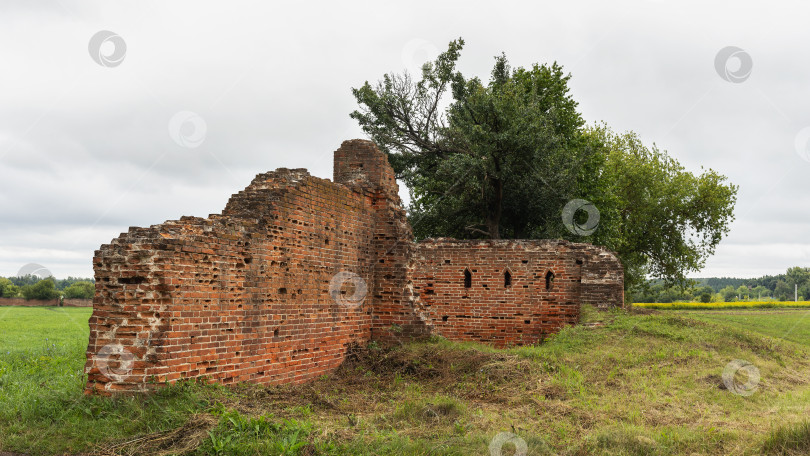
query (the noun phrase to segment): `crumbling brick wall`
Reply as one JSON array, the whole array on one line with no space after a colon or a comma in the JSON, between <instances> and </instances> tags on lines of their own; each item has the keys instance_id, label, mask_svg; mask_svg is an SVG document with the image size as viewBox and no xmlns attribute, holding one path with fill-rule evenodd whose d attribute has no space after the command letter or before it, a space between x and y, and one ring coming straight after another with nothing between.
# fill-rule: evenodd
<instances>
[{"instance_id":1,"label":"crumbling brick wall","mask_svg":"<svg viewBox=\"0 0 810 456\"><path fill-rule=\"evenodd\" d=\"M372 337L376 340L394 340L409 339L427 334L427 328L420 316L418 305L409 283L410 279L409 260L415 248L412 231L401 203L394 173L386 158L372 142L358 142L351 148L342 148L335 152L334 181L342 184L369 199L377 221L371 244L377 255L372 271L374 287L370 290L372 314Z\"/></svg>"},{"instance_id":2,"label":"crumbling brick wall","mask_svg":"<svg viewBox=\"0 0 810 456\"><path fill-rule=\"evenodd\" d=\"M601 309L613 307L623 307L625 302L624 287L624 269L616 254L605 248L588 244L578 244L577 248L583 251L585 260L582 270L582 285L580 295L580 303L592 305Z\"/></svg>"},{"instance_id":3,"label":"crumbling brick wall","mask_svg":"<svg viewBox=\"0 0 810 456\"><path fill-rule=\"evenodd\" d=\"M263 383L301 382L333 370L342 360L348 345L370 340L372 302L391 298L404 288L404 272L397 273L403 284L392 278L380 283L395 267L379 266L391 255L374 250L392 247L399 231L390 227L407 227L404 212L391 213L391 204L377 200L398 194L394 180L361 181L336 172L336 178L349 186L310 176L304 169L282 169L257 176L245 190L232 197L222 214L205 219L188 217L147 228L133 228L96 252L94 260L97 287L87 356L88 389L104 392L143 390L152 379L158 382L205 376L222 383L249 381ZM341 161L357 154L366 158L367 141L346 141L336 154ZM377 152L380 169L386 156ZM405 236L401 245L408 245L410 238Z\"/></svg>"},{"instance_id":4,"label":"crumbling brick wall","mask_svg":"<svg viewBox=\"0 0 810 456\"><path fill-rule=\"evenodd\" d=\"M424 309L423 314L434 333L455 340L487 342L499 346L540 342L546 335L559 331L563 326L576 324L579 320L579 311L584 291L592 302L604 306L622 305L611 293L616 285L622 290L621 267L613 255L598 256L604 251L589 245L557 240L486 240L429 239L419 243L414 259L413 287ZM610 271L610 276L600 276L601 271ZM597 301L604 298L612 300Z\"/></svg>"},{"instance_id":5,"label":"crumbling brick wall","mask_svg":"<svg viewBox=\"0 0 810 456\"><path fill-rule=\"evenodd\" d=\"M244 191L232 196L223 212L206 218L186 217L147 228L132 228L94 253L96 293L93 301L86 371L89 374L86 391L105 394L146 390L155 384L182 378L205 377L221 383L252 381L258 383L302 382L331 371L342 362L349 345L371 340L406 340L435 332L457 340L486 340L500 345L538 341L543 335L562 325L576 323L580 299L620 306L621 267L614 255L586 244L570 244L559 241L503 241L487 243L447 240L414 243L388 159L369 141L345 141L335 153L334 182L313 177L302 169L282 169L258 175ZM454 272L443 264L433 264L450 257L453 268L462 263L475 270L477 285L481 279L494 282L489 292L478 287L456 302L449 275L446 279L446 290L429 298L429 289L444 290L444 283L434 279ZM513 284L510 293L495 289L500 268L512 268ZM546 292L535 276L546 266L555 268L554 289ZM603 252L603 261L577 268L570 263L580 257L591 258L585 251ZM464 320L457 315L484 315L495 324L482 318ZM580 256L563 252L580 251Z\"/></svg>"}]
</instances>

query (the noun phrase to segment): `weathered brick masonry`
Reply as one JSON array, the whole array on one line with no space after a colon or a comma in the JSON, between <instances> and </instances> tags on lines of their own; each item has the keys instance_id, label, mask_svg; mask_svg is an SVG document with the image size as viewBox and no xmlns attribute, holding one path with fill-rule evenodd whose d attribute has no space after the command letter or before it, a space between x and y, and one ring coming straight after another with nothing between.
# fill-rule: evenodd
<instances>
[{"instance_id":1,"label":"weathered brick masonry","mask_svg":"<svg viewBox=\"0 0 810 456\"><path fill-rule=\"evenodd\" d=\"M558 241L461 241L442 239L414 243L390 165L372 142L355 140L345 142L335 153L334 182L310 176L304 169L282 169L258 175L246 189L232 197L223 212L205 218L187 217L146 228L133 228L94 253L96 288L87 354L88 392L110 393L142 391L159 382L202 376L223 383L247 381L261 383L302 382L331 371L341 363L349 345L376 340L405 340L433 333L457 340L477 340L502 345L536 342L565 325L577 323L580 303L608 306L623 306L623 271L614 254L596 246ZM504 283L507 270L511 283Z\"/></svg>"},{"instance_id":2,"label":"weathered brick masonry","mask_svg":"<svg viewBox=\"0 0 810 456\"><path fill-rule=\"evenodd\" d=\"M623 301L622 268L616 257L604 248L558 240L508 240L466 241L450 239L433 239L420 242L412 260L414 264L413 289L420 297L425 320L433 327L433 332L454 340L491 342L497 346L534 343L564 326L576 324L579 320L580 304L585 303L601 307L622 305Z\"/></svg>"}]
</instances>

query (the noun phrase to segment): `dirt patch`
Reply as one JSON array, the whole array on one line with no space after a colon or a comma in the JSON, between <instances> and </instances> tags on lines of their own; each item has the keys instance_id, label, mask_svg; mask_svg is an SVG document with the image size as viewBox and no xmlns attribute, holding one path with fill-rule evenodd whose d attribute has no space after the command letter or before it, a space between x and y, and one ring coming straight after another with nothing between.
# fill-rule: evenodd
<instances>
[{"instance_id":1,"label":"dirt patch","mask_svg":"<svg viewBox=\"0 0 810 456\"><path fill-rule=\"evenodd\" d=\"M470 349L449 349L433 343L405 348L377 349L352 347L342 365L332 374L302 385L285 385L263 386L242 384L234 388L237 397L225 404L242 412L254 414L270 411L278 416L285 416L284 408L309 407L315 414L338 415L361 414L377 409L378 404L388 403L402 393L402 385L407 382L416 383L426 393L448 394L462 399L490 403L508 403L518 396L517 392L539 386L537 380L543 375L534 369L530 360L514 355L502 353L491 353Z\"/></svg>"},{"instance_id":2,"label":"dirt patch","mask_svg":"<svg viewBox=\"0 0 810 456\"><path fill-rule=\"evenodd\" d=\"M354 347L349 351L347 358L334 375L338 378L347 379L370 372L381 379L392 379L398 376L411 378L415 380L432 380L437 381L457 379L460 377L485 370L494 377L502 380L514 378L527 365L521 364L516 356L498 353L488 353L475 350L448 350L440 345L421 345L409 350L397 349L373 349Z\"/></svg>"}]
</instances>

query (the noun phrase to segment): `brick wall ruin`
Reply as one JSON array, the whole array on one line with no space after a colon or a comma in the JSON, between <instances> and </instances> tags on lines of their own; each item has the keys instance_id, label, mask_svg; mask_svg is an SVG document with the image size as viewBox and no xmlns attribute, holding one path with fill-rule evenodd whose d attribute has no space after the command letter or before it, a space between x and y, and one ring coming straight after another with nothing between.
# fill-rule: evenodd
<instances>
[{"instance_id":1,"label":"brick wall ruin","mask_svg":"<svg viewBox=\"0 0 810 456\"><path fill-rule=\"evenodd\" d=\"M261 383L302 382L331 371L341 363L349 346L375 340L407 340L433 333L457 340L477 340L501 345L534 343L565 325L577 323L580 302L606 306L623 306L623 271L614 254L598 247L561 241L460 241L441 239L415 243L398 195L398 187L386 157L369 141L346 141L335 153L334 182L310 176L304 169L282 169L258 175L246 189L232 196L223 212L205 218L187 217L146 228L133 228L99 249L93 259L96 282L86 366L88 377L86 393L142 392L157 383L200 377L226 384L245 381ZM509 270L512 283L504 288L503 272ZM547 272L553 272L552 288L545 288ZM472 274L470 287L465 288L465 268Z\"/></svg>"},{"instance_id":2,"label":"brick wall ruin","mask_svg":"<svg viewBox=\"0 0 810 456\"><path fill-rule=\"evenodd\" d=\"M623 301L622 269L618 259L604 248L558 240L475 240L431 239L419 243L413 259L414 265L413 288L420 296L424 317L435 333L453 340L488 342L498 346L535 343L564 326L576 324L579 320L580 304L585 303L602 307L620 305Z\"/></svg>"}]
</instances>

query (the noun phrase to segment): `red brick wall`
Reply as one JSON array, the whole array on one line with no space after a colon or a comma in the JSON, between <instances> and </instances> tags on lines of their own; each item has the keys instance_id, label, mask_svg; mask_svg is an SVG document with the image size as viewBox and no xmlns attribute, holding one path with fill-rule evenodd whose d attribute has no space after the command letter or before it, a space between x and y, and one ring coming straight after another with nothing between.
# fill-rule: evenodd
<instances>
[{"instance_id":1,"label":"red brick wall","mask_svg":"<svg viewBox=\"0 0 810 456\"><path fill-rule=\"evenodd\" d=\"M47 300L26 300L22 298L0 298L0 306L24 306L28 307L49 306L59 306L59 299ZM92 307L92 300L88 299L74 299L64 299L62 305L69 307Z\"/></svg>"},{"instance_id":2,"label":"red brick wall","mask_svg":"<svg viewBox=\"0 0 810 456\"><path fill-rule=\"evenodd\" d=\"M372 301L395 295L393 279L382 286L377 280L384 268L378 265L377 242L391 243L379 233L377 215L387 205L374 199L396 193L396 189L382 190L370 183L360 192L311 176L304 170L281 169L257 176L248 188L232 197L222 214L203 219L187 217L148 228L134 228L95 253L94 264L97 285L88 351L88 391L131 391L145 389L149 380L170 381L182 378L205 376L222 383L249 381L261 383L301 382L331 371L341 362L350 343L365 343L370 337ZM370 292L360 304L337 299L330 294L330 282L340 272L358 274ZM369 146L365 141L344 142L336 157L348 156ZM342 285L343 298L356 296L352 281ZM377 151L378 159L387 166L384 156ZM397 185L392 179L384 185Z\"/></svg>"},{"instance_id":3,"label":"red brick wall","mask_svg":"<svg viewBox=\"0 0 810 456\"><path fill-rule=\"evenodd\" d=\"M435 333L453 340L488 342L498 346L516 345L540 342L546 335L559 331L563 326L577 324L584 289L593 303L605 307L622 305L622 301L601 290L611 290L615 286L622 288L621 265L617 271L615 256L606 251L603 259L597 255L604 251L589 245L549 240L536 241L514 240L482 241L465 241L450 239L430 239L419 243L413 261L413 289L419 296L425 318ZM595 274L612 266L611 275L597 284L583 282L584 272L593 270ZM470 272L469 288L465 282L465 270ZM547 282L546 278L549 273L553 274L553 280ZM509 272L509 284L506 283L505 272Z\"/></svg>"},{"instance_id":4,"label":"red brick wall","mask_svg":"<svg viewBox=\"0 0 810 456\"><path fill-rule=\"evenodd\" d=\"M622 264L614 253L603 247L594 246L589 244L578 244L578 248L587 253L582 273L582 284L580 302L584 304L589 304L602 309L613 307L623 307L625 302L624 287L624 272Z\"/></svg>"},{"instance_id":5,"label":"red brick wall","mask_svg":"<svg viewBox=\"0 0 810 456\"><path fill-rule=\"evenodd\" d=\"M27 300L23 298L0 298L0 306L24 306L29 307L52 306L59 306L59 299L45 300Z\"/></svg>"},{"instance_id":6,"label":"red brick wall","mask_svg":"<svg viewBox=\"0 0 810 456\"><path fill-rule=\"evenodd\" d=\"M187 217L146 228L133 228L99 249L93 258L96 286L87 355L88 393L134 392L150 389L154 383L201 376L224 384L245 381L261 383L303 382L331 371L343 361L348 346L370 340L402 341L437 332L451 339L488 341L500 345L534 342L563 325L577 322L579 298L616 305L621 287L621 267L613 255L592 246L553 241L505 241L491 242L439 240L415 244L387 157L368 141L346 141L335 153L334 182L310 176L304 169L283 169L258 175L244 191L232 196L223 213L203 218ZM471 268L474 286L468 290L457 288L460 265ZM546 269L555 272L554 288L548 292L544 289ZM512 286L503 290L502 270L508 267L512 274ZM595 257L604 252L602 260L580 265L575 260Z\"/></svg>"},{"instance_id":7,"label":"red brick wall","mask_svg":"<svg viewBox=\"0 0 810 456\"><path fill-rule=\"evenodd\" d=\"M358 142L351 148L340 148L335 155L334 179L370 199L377 221L371 245L376 254L373 270L374 288L369 290L372 304L372 336L375 340L400 341L428 334L428 329L421 318L410 285L409 260L414 251L413 234L400 200L394 173L385 155L371 142Z\"/></svg>"}]
</instances>

